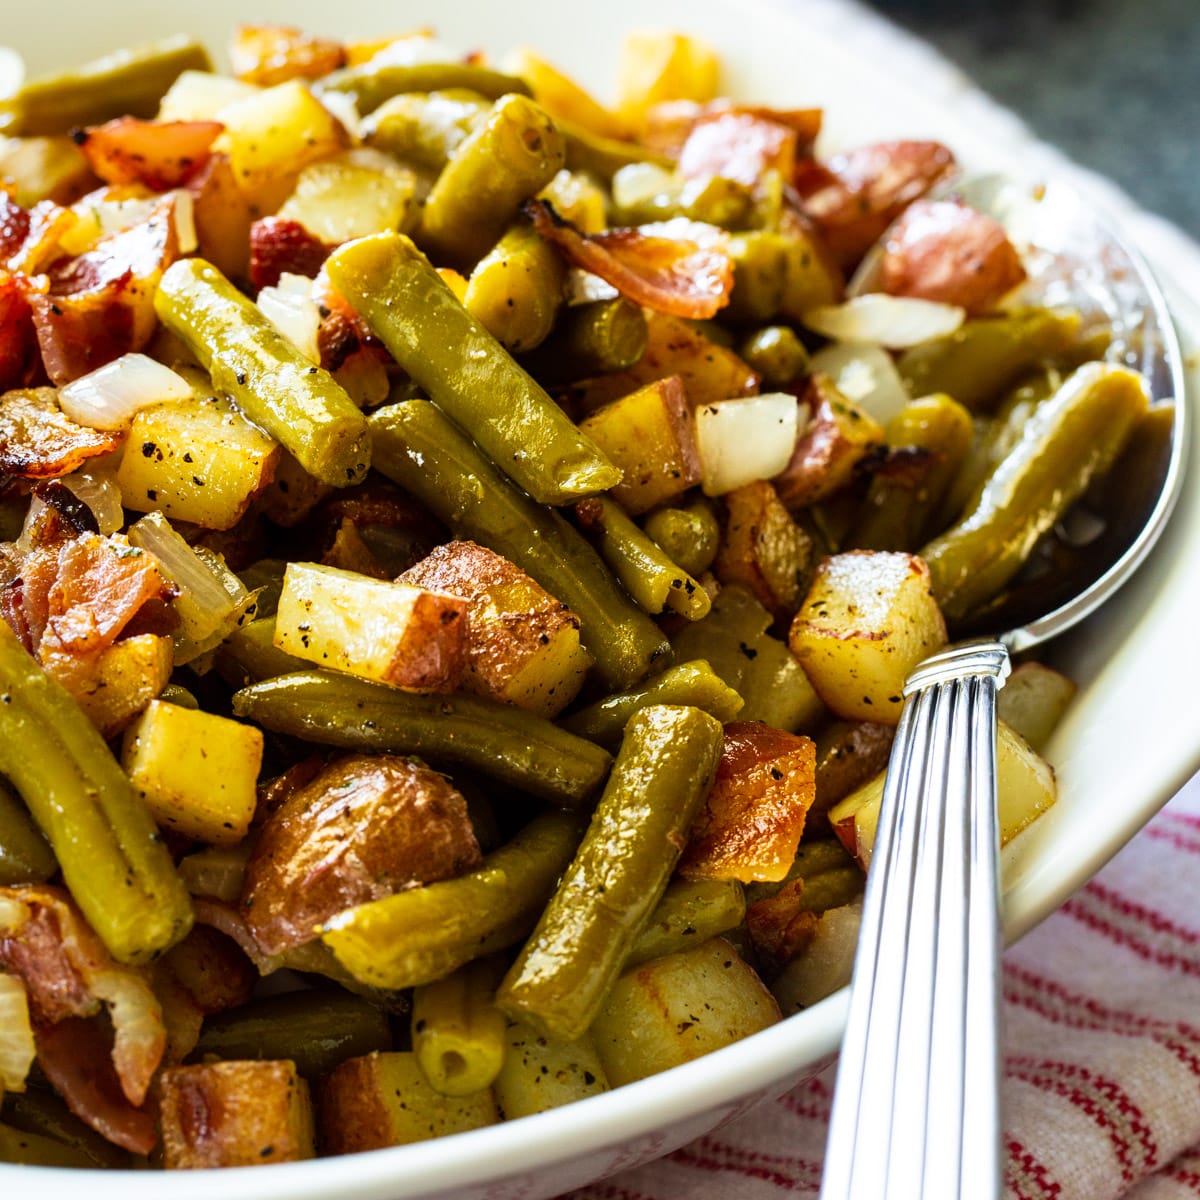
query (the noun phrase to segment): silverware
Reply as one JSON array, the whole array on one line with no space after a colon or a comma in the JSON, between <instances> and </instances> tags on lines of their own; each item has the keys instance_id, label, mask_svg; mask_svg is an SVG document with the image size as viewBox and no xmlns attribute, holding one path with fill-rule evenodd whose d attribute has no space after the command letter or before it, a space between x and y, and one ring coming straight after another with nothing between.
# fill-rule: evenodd
<instances>
[{"instance_id":1,"label":"silverware","mask_svg":"<svg viewBox=\"0 0 1200 1200\"><path fill-rule=\"evenodd\" d=\"M949 190L1001 221L1024 256L1029 277L1022 291L1041 304L1070 305L1115 334L1107 356L1143 371L1155 403L1175 403L1170 443L1144 462L1136 483L1101 521L1084 521L1069 573L1015 588L985 615L987 639L963 643L925 661L910 675L881 803L827 1147L821 1200L993 1200L1004 1187L999 1098L999 963L1001 924L996 779L996 695L1009 672L1009 656L1059 634L1096 609L1134 573L1160 535L1182 488L1188 420L1181 349L1161 292L1140 255L1083 199L1065 185L1033 186L996 175L953 183ZM870 291L879 255L868 256L850 291ZM1071 528L1062 528L1060 541L1072 546Z\"/></svg>"}]
</instances>

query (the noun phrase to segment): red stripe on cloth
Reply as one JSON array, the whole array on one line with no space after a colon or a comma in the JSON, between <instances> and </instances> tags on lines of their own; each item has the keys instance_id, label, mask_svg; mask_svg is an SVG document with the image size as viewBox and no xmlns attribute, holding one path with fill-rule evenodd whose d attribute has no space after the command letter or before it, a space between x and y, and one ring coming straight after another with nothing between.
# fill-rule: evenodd
<instances>
[{"instance_id":1,"label":"red stripe on cloth","mask_svg":"<svg viewBox=\"0 0 1200 1200\"><path fill-rule=\"evenodd\" d=\"M1090 910L1077 895L1064 903L1059 911L1105 937L1110 941L1125 948L1144 960L1189 976L1200 976L1200 961L1182 956L1174 951L1152 946L1098 913Z\"/></svg>"},{"instance_id":2,"label":"red stripe on cloth","mask_svg":"<svg viewBox=\"0 0 1200 1200\"><path fill-rule=\"evenodd\" d=\"M697 1153L694 1147L689 1146L674 1152L670 1157L670 1161L710 1171L720 1171L768 1182L785 1190L797 1192L802 1191L811 1193L816 1189L810 1182L797 1180L771 1168L749 1164L740 1164L723 1162L709 1155Z\"/></svg>"},{"instance_id":3,"label":"red stripe on cloth","mask_svg":"<svg viewBox=\"0 0 1200 1200\"><path fill-rule=\"evenodd\" d=\"M657 1200L645 1193L637 1192L605 1182L600 1182L589 1186L579 1195L586 1196L588 1200Z\"/></svg>"},{"instance_id":4,"label":"red stripe on cloth","mask_svg":"<svg viewBox=\"0 0 1200 1200\"><path fill-rule=\"evenodd\" d=\"M711 1134L700 1138L690 1147L717 1157L723 1156L732 1161L742 1161L753 1165L791 1168L796 1171L816 1176L819 1180L822 1170L822 1162L793 1155L772 1154L724 1142Z\"/></svg>"},{"instance_id":5,"label":"red stripe on cloth","mask_svg":"<svg viewBox=\"0 0 1200 1200\"><path fill-rule=\"evenodd\" d=\"M1200 945L1200 932L1181 926L1159 911L1127 898L1094 878L1082 890L1109 905L1122 915L1147 924L1157 932L1166 933L1190 945Z\"/></svg>"},{"instance_id":6,"label":"red stripe on cloth","mask_svg":"<svg viewBox=\"0 0 1200 1200\"><path fill-rule=\"evenodd\" d=\"M1014 1200L1053 1200L1062 1194L1061 1185L1051 1177L1045 1166L1020 1142L1012 1137L1006 1140L1007 1160L1005 1170L1005 1181L1007 1189L1013 1194Z\"/></svg>"},{"instance_id":7,"label":"red stripe on cloth","mask_svg":"<svg viewBox=\"0 0 1200 1200\"><path fill-rule=\"evenodd\" d=\"M1176 824L1200 830L1200 814L1186 813L1169 808L1157 814L1151 827L1166 823Z\"/></svg>"},{"instance_id":8,"label":"red stripe on cloth","mask_svg":"<svg viewBox=\"0 0 1200 1200\"><path fill-rule=\"evenodd\" d=\"M1143 831L1146 838L1163 842L1185 853L1200 855L1200 839L1191 838L1157 826L1152 826Z\"/></svg>"},{"instance_id":9,"label":"red stripe on cloth","mask_svg":"<svg viewBox=\"0 0 1200 1200\"><path fill-rule=\"evenodd\" d=\"M1173 1166L1169 1166L1160 1171L1161 1175L1186 1186L1200 1195L1200 1173Z\"/></svg>"},{"instance_id":10,"label":"red stripe on cloth","mask_svg":"<svg viewBox=\"0 0 1200 1200\"><path fill-rule=\"evenodd\" d=\"M831 1115L830 1101L822 1096L811 1103L806 1103L794 1093L789 1093L780 1098L779 1104L792 1114L807 1120L828 1123Z\"/></svg>"},{"instance_id":11,"label":"red stripe on cloth","mask_svg":"<svg viewBox=\"0 0 1200 1200\"><path fill-rule=\"evenodd\" d=\"M1092 1119L1098 1128L1105 1132L1120 1164L1123 1182L1130 1183L1155 1167L1158 1156L1157 1144L1143 1114L1120 1085L1077 1064L1052 1060L1037 1060L1013 1055L1008 1059L1007 1074L1043 1091L1051 1091L1065 1099Z\"/></svg>"}]
</instances>

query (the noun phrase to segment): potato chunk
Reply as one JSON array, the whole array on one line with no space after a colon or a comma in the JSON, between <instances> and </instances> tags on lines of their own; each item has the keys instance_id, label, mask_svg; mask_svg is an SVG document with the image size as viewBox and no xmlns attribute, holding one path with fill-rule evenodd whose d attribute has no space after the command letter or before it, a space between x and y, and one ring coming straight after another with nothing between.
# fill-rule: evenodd
<instances>
[{"instance_id":1,"label":"potato chunk","mask_svg":"<svg viewBox=\"0 0 1200 1200\"><path fill-rule=\"evenodd\" d=\"M172 1169L248 1166L308 1159L314 1156L312 1108L307 1083L297 1075L295 1065L287 1061L229 1061L173 1068L163 1071L161 1115L165 1167Z\"/></svg>"},{"instance_id":2,"label":"potato chunk","mask_svg":"<svg viewBox=\"0 0 1200 1200\"><path fill-rule=\"evenodd\" d=\"M465 687L470 690L547 717L556 716L577 694L592 660L579 641L579 620L571 611L514 564L490 550L469 541L456 541L439 547L400 576L398 582L458 597L468 605Z\"/></svg>"},{"instance_id":3,"label":"potato chunk","mask_svg":"<svg viewBox=\"0 0 1200 1200\"><path fill-rule=\"evenodd\" d=\"M122 752L122 765L159 824L197 840L217 844L235 844L245 836L256 807L256 783L263 752L262 730L221 716L153 699L137 722L126 731Z\"/></svg>"},{"instance_id":4,"label":"potato chunk","mask_svg":"<svg viewBox=\"0 0 1200 1200\"><path fill-rule=\"evenodd\" d=\"M318 665L414 691L451 691L457 685L464 665L467 646L467 601L404 583L390 583L315 563L288 563L276 616L275 647Z\"/></svg>"},{"instance_id":5,"label":"potato chunk","mask_svg":"<svg viewBox=\"0 0 1200 1200\"><path fill-rule=\"evenodd\" d=\"M601 408L581 422L581 427L623 472L622 481L611 492L630 515L637 515L682 494L700 481L700 461L695 438L694 424L680 378L674 375L649 384Z\"/></svg>"},{"instance_id":6,"label":"potato chunk","mask_svg":"<svg viewBox=\"0 0 1200 1200\"><path fill-rule=\"evenodd\" d=\"M325 1078L317 1095L325 1148L330 1154L343 1154L427 1140L496 1123L499 1115L491 1088L455 1098L435 1091L424 1077L412 1052L378 1052L344 1061Z\"/></svg>"},{"instance_id":7,"label":"potato chunk","mask_svg":"<svg viewBox=\"0 0 1200 1200\"><path fill-rule=\"evenodd\" d=\"M827 707L841 718L896 724L902 707L904 681L917 664L947 643L945 623L931 592L929 570L920 558L904 553L855 551L826 558L819 565L807 597L791 628L789 644Z\"/></svg>"},{"instance_id":8,"label":"potato chunk","mask_svg":"<svg viewBox=\"0 0 1200 1200\"><path fill-rule=\"evenodd\" d=\"M697 947L651 961L624 973L617 981L590 1032L611 1086L617 1087L695 1059L767 1027L779 1019L779 1008L764 984L724 938L714 938Z\"/></svg>"},{"instance_id":9,"label":"potato chunk","mask_svg":"<svg viewBox=\"0 0 1200 1200\"><path fill-rule=\"evenodd\" d=\"M311 940L322 922L338 912L408 887L457 876L479 865L481 856L464 799L444 776L405 757L354 755L333 763L295 791L266 820L247 866L243 902L246 923L264 954L277 954Z\"/></svg>"},{"instance_id":10,"label":"potato chunk","mask_svg":"<svg viewBox=\"0 0 1200 1200\"><path fill-rule=\"evenodd\" d=\"M642 30L629 33L624 39L618 70L618 114L632 125L640 125L648 108L655 104L672 100L709 101L716 95L720 63L714 49L697 38L665 31Z\"/></svg>"},{"instance_id":11,"label":"potato chunk","mask_svg":"<svg viewBox=\"0 0 1200 1200\"><path fill-rule=\"evenodd\" d=\"M169 680L173 666L173 652L171 639L151 634L141 634L115 642L96 660L94 674L74 692L75 698L105 738L115 737L152 700L158 697Z\"/></svg>"},{"instance_id":12,"label":"potato chunk","mask_svg":"<svg viewBox=\"0 0 1200 1200\"><path fill-rule=\"evenodd\" d=\"M809 738L791 734L759 722L732 722L726 725L722 754L712 789L692 826L689 842L677 870L686 878L713 878L778 881L784 879L793 861L815 791L815 746Z\"/></svg>"}]
</instances>

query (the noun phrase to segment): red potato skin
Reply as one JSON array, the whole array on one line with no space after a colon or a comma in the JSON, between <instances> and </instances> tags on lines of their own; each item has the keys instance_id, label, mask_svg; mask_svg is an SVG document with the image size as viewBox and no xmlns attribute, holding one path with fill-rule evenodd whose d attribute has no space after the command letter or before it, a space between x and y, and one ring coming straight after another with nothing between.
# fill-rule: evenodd
<instances>
[{"instance_id":1,"label":"red potato skin","mask_svg":"<svg viewBox=\"0 0 1200 1200\"><path fill-rule=\"evenodd\" d=\"M116 185L140 183L155 191L165 191L182 185L198 173L208 163L212 144L225 127L217 121L185 121L163 122L143 120L133 117L121 117L102 125L75 132L73 138L94 173L105 182Z\"/></svg>"},{"instance_id":2,"label":"red potato skin","mask_svg":"<svg viewBox=\"0 0 1200 1200\"><path fill-rule=\"evenodd\" d=\"M314 278L334 247L327 245L313 235L299 222L270 215L254 222L250 229L250 276L252 285L256 291L265 286L277 286L283 272Z\"/></svg>"},{"instance_id":3,"label":"red potato skin","mask_svg":"<svg viewBox=\"0 0 1200 1200\"><path fill-rule=\"evenodd\" d=\"M730 179L749 187L755 187L765 170L778 170L785 179L790 179L795 169L798 139L797 131L778 121L744 109L706 114L696 120L680 152L678 171L683 177L696 178L715 176Z\"/></svg>"},{"instance_id":4,"label":"red potato skin","mask_svg":"<svg viewBox=\"0 0 1200 1200\"><path fill-rule=\"evenodd\" d=\"M889 230L880 264L880 288L887 293L961 306L971 315L983 315L993 310L999 300L1027 277L1019 255L998 221L955 199L937 201L920 200L910 206Z\"/></svg>"}]
</instances>

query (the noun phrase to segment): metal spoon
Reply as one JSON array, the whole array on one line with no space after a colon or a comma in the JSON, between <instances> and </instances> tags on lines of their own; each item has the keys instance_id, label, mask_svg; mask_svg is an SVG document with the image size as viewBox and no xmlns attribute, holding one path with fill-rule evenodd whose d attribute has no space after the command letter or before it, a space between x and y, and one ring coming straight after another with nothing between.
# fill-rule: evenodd
<instances>
[{"instance_id":1,"label":"metal spoon","mask_svg":"<svg viewBox=\"0 0 1200 1200\"><path fill-rule=\"evenodd\" d=\"M996 784L996 694L1009 672L1009 654L1045 642L1090 614L1135 572L1161 533L1182 488L1188 431L1181 349L1161 292L1141 256L1072 189L1057 183L1043 187L991 175L955 183L950 190L1003 224L1027 263L1026 297L1043 304L1068 305L1114 332L1107 356L1143 372L1156 405L1174 405L1169 441L1146 446L1128 477L1136 481L1103 513L1064 521L1054 533L1055 552L1036 565L975 623L992 637L962 644L923 662L905 683L905 702L888 769L868 880L824 1169L822 1200L988 1200L1000 1197L1003 1185L999 1101L999 956L1001 945ZM879 250L863 264L850 291L870 291Z\"/></svg>"}]
</instances>

